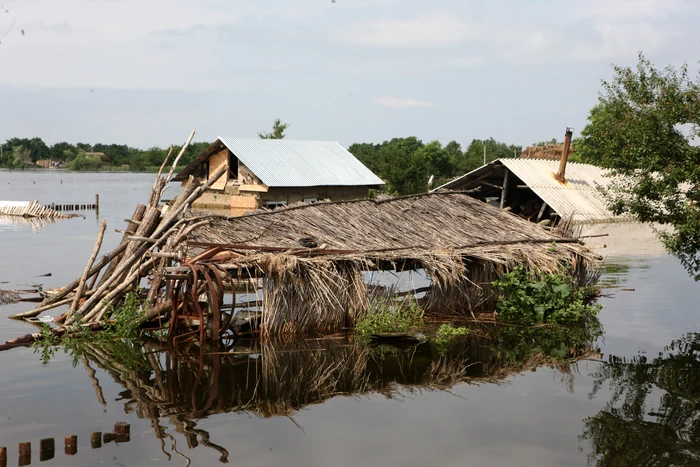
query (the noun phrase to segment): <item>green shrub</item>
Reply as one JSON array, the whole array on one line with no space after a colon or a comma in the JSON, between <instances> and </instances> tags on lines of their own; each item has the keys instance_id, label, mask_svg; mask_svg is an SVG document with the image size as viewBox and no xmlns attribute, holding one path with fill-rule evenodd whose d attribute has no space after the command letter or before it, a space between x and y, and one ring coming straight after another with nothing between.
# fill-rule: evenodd
<instances>
[{"instance_id":1,"label":"green shrub","mask_svg":"<svg viewBox=\"0 0 700 467\"><path fill-rule=\"evenodd\" d=\"M423 320L423 311L415 301L404 301L393 303L381 303L371 306L365 317L359 320L356 325L356 333L360 335L365 335L381 333L400 333L407 332L422 324Z\"/></svg>"},{"instance_id":2,"label":"green shrub","mask_svg":"<svg viewBox=\"0 0 700 467\"><path fill-rule=\"evenodd\" d=\"M588 288L577 288L572 276L562 271L558 274L539 274L535 272L526 270L524 266L520 266L493 282L499 289L499 297L497 309L501 319L505 321L531 325L541 323L573 324L583 318L596 315L602 307L587 303L587 298L592 290Z\"/></svg>"}]
</instances>

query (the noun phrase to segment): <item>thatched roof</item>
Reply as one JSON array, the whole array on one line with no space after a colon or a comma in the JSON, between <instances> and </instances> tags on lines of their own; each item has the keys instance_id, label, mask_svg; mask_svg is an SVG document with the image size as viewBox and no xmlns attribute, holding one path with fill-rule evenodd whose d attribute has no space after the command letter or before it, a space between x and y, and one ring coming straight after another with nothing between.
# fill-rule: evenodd
<instances>
[{"instance_id":1,"label":"thatched roof","mask_svg":"<svg viewBox=\"0 0 700 467\"><path fill-rule=\"evenodd\" d=\"M554 160L559 161L563 155L564 144L552 144L544 146L530 146L526 147L520 157L520 158L533 159ZM575 149L572 144L569 151L569 155L575 153Z\"/></svg>"},{"instance_id":2,"label":"thatched roof","mask_svg":"<svg viewBox=\"0 0 700 467\"><path fill-rule=\"evenodd\" d=\"M202 247L224 244L235 255L227 261L216 260L216 267L233 273L250 268L268 279L263 292L268 313L264 313L261 329L264 334L280 334L333 331L349 325L366 314L372 300L362 274L371 270L423 270L430 277L431 287L419 303L428 314L466 314L494 310L498 296L493 281L519 264L540 273L555 273L565 266L575 277L578 284L590 284L596 256L574 240L545 230L536 225L474 199L462 192L435 192L383 201L364 200L312 204L230 218L214 218L209 223L193 230L186 239L192 248L187 256L199 255ZM318 246L306 249L309 240Z\"/></svg>"},{"instance_id":3,"label":"thatched roof","mask_svg":"<svg viewBox=\"0 0 700 467\"><path fill-rule=\"evenodd\" d=\"M337 253L365 253L380 256L384 255L412 257L441 252L445 253L476 254L491 252L498 257L509 256L517 253L527 256L542 255L555 262L574 253L590 258L595 256L579 244L565 244L560 251L552 251L550 243L557 240L567 241L564 237L548 232L541 227L474 199L462 192L435 192L427 194L395 198L384 201L363 200L319 203L253 213L239 217L214 219L209 225L198 228L188 236L188 240L203 242L249 245L263 247L300 248L299 238L312 237L320 247L329 250L343 250Z\"/></svg>"}]
</instances>

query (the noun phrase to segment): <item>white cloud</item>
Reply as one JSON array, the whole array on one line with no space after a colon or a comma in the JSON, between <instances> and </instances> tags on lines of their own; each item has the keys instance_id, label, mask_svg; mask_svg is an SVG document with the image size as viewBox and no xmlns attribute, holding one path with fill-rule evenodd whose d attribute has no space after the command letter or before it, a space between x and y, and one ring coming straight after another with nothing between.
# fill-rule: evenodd
<instances>
[{"instance_id":1,"label":"white cloud","mask_svg":"<svg viewBox=\"0 0 700 467\"><path fill-rule=\"evenodd\" d=\"M383 106L395 109L402 109L420 107L431 107L435 104L430 101L424 101L412 98L399 98L391 96L384 96L379 98L374 101L376 103Z\"/></svg>"},{"instance_id":2,"label":"white cloud","mask_svg":"<svg viewBox=\"0 0 700 467\"><path fill-rule=\"evenodd\" d=\"M618 22L629 21L641 18L657 18L664 17L671 13L678 13L690 6L688 0L617 0L613 1L607 0L588 0L580 4L568 15L570 19L592 19L599 22Z\"/></svg>"},{"instance_id":3,"label":"white cloud","mask_svg":"<svg viewBox=\"0 0 700 467\"><path fill-rule=\"evenodd\" d=\"M444 62L444 66L448 68L476 68L480 67L485 66L487 62L484 57L476 56L467 56L463 57L456 57L448 59Z\"/></svg>"},{"instance_id":4,"label":"white cloud","mask_svg":"<svg viewBox=\"0 0 700 467\"><path fill-rule=\"evenodd\" d=\"M451 45L466 41L473 37L474 29L447 11L441 10L406 19L384 19L376 21L359 22L347 25L339 30L335 37L337 41L345 44L356 45L388 47L427 47Z\"/></svg>"}]
</instances>

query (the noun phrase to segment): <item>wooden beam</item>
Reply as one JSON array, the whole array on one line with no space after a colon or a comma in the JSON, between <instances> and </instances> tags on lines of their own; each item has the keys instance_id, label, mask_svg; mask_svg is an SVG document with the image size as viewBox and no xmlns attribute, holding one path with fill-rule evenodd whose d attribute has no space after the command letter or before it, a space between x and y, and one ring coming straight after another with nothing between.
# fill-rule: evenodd
<instances>
[{"instance_id":1,"label":"wooden beam","mask_svg":"<svg viewBox=\"0 0 700 467\"><path fill-rule=\"evenodd\" d=\"M506 167L504 178L501 196L500 205L500 209L503 209L505 207L505 203L508 189L509 175L509 171Z\"/></svg>"},{"instance_id":2,"label":"wooden beam","mask_svg":"<svg viewBox=\"0 0 700 467\"><path fill-rule=\"evenodd\" d=\"M547 207L547 203L543 201L542 207L541 208L536 219L536 222L539 223Z\"/></svg>"},{"instance_id":3,"label":"wooden beam","mask_svg":"<svg viewBox=\"0 0 700 467\"><path fill-rule=\"evenodd\" d=\"M503 189L503 187L487 182L483 181L479 181L478 183L485 185L501 190Z\"/></svg>"}]
</instances>

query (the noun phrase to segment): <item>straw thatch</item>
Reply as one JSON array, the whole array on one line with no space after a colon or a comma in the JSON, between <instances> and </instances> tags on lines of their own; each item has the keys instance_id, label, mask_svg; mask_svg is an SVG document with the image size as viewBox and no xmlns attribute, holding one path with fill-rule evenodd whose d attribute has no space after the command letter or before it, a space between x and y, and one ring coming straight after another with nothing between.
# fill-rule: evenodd
<instances>
[{"instance_id":1,"label":"straw thatch","mask_svg":"<svg viewBox=\"0 0 700 467\"><path fill-rule=\"evenodd\" d=\"M551 144L544 146L530 146L526 147L520 157L521 158L548 160L554 160L559 161L563 154L564 144ZM575 148L572 144L569 151L569 155L575 153Z\"/></svg>"},{"instance_id":2,"label":"straw thatch","mask_svg":"<svg viewBox=\"0 0 700 467\"><path fill-rule=\"evenodd\" d=\"M236 218L216 218L192 231L186 241L225 244L239 255L236 259L218 264L220 268L233 273L242 266L256 270L265 280L265 311L262 328L264 333L275 334L336 330L363 315L368 308L367 289L362 273L371 270L424 270L431 280L431 288L421 303L428 313L463 314L494 310L497 298L492 282L505 272L521 264L543 273L557 272L561 267L569 268L581 284L587 283L597 257L580 244L476 200L461 192L437 192L382 201L362 200L347 202L329 202L254 213ZM313 240L314 248L301 247L300 239ZM194 255L202 251L195 247L189 254Z\"/></svg>"}]
</instances>

